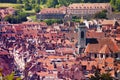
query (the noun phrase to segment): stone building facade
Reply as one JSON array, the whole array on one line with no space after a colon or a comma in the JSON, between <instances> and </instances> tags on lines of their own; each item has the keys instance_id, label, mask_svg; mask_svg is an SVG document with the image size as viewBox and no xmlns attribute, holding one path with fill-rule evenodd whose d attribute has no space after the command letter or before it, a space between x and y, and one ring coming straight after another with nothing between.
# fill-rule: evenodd
<instances>
[{"instance_id":1,"label":"stone building facade","mask_svg":"<svg viewBox=\"0 0 120 80\"><path fill-rule=\"evenodd\" d=\"M66 14L66 7L62 7L58 8L46 8L41 10L40 13L37 14L37 19L41 20L48 19L64 19L64 17Z\"/></svg>"},{"instance_id":2,"label":"stone building facade","mask_svg":"<svg viewBox=\"0 0 120 80\"><path fill-rule=\"evenodd\" d=\"M67 15L67 18L72 16L76 16L86 18L90 18L94 16L94 14L104 10L108 10L107 11L109 15L112 11L112 8L110 4L108 3L75 3L71 4L67 7L63 7L65 6L58 8L46 8L41 10L40 13L37 13L37 19L41 20L48 19L62 19L66 18Z\"/></svg>"},{"instance_id":3,"label":"stone building facade","mask_svg":"<svg viewBox=\"0 0 120 80\"><path fill-rule=\"evenodd\" d=\"M94 15L94 14L99 12L103 10L107 10L108 13L111 13L112 12L111 7L112 6L108 3L73 3L75 4L70 4L67 8L67 14L73 15L76 16L81 16L79 17L84 16L82 17L90 16Z\"/></svg>"}]
</instances>

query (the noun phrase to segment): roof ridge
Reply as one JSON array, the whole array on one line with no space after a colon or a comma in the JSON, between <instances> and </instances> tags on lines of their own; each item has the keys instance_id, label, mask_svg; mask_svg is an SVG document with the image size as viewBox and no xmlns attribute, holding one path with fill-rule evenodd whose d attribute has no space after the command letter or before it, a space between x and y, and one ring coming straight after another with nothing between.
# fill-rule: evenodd
<instances>
[{"instance_id":1,"label":"roof ridge","mask_svg":"<svg viewBox=\"0 0 120 80\"><path fill-rule=\"evenodd\" d=\"M108 45L107 44L103 44L105 45L100 49L99 53L111 53L111 51Z\"/></svg>"}]
</instances>

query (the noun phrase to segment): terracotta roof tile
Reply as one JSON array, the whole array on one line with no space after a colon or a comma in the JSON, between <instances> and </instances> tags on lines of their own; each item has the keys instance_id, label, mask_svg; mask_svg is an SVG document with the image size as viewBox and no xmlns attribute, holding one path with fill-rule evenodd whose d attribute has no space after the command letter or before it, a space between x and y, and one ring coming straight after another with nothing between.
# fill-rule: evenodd
<instances>
[{"instance_id":1,"label":"terracotta roof tile","mask_svg":"<svg viewBox=\"0 0 120 80\"><path fill-rule=\"evenodd\" d=\"M102 32L89 31L86 33L86 38L104 38L105 36L106 35Z\"/></svg>"},{"instance_id":2,"label":"terracotta roof tile","mask_svg":"<svg viewBox=\"0 0 120 80\"><path fill-rule=\"evenodd\" d=\"M59 13L65 14L66 12L66 7L61 7L59 8L45 8L40 11L40 14L61 14Z\"/></svg>"},{"instance_id":3,"label":"terracotta roof tile","mask_svg":"<svg viewBox=\"0 0 120 80\"><path fill-rule=\"evenodd\" d=\"M100 53L101 51L104 52L107 50L108 52L115 53L119 51L119 49L115 41L111 38L102 38L100 39L101 38L97 39L98 43L94 44L88 44L85 50L86 53ZM106 45L108 46L105 46Z\"/></svg>"},{"instance_id":4,"label":"terracotta roof tile","mask_svg":"<svg viewBox=\"0 0 120 80\"><path fill-rule=\"evenodd\" d=\"M105 53L103 54L107 53L111 53L111 51L106 44L101 48L102 49L98 52L101 53Z\"/></svg>"},{"instance_id":5,"label":"terracotta roof tile","mask_svg":"<svg viewBox=\"0 0 120 80\"><path fill-rule=\"evenodd\" d=\"M111 5L108 3L72 3L74 4L70 4L68 7L68 9L96 9L97 8L106 9Z\"/></svg>"},{"instance_id":6,"label":"terracotta roof tile","mask_svg":"<svg viewBox=\"0 0 120 80\"><path fill-rule=\"evenodd\" d=\"M58 48L60 49L56 49L57 54L58 53L69 54L73 54L74 50L71 48Z\"/></svg>"},{"instance_id":7,"label":"terracotta roof tile","mask_svg":"<svg viewBox=\"0 0 120 80\"><path fill-rule=\"evenodd\" d=\"M110 25L114 26L116 22L116 20L102 20L104 21L100 24L105 25Z\"/></svg>"},{"instance_id":8,"label":"terracotta roof tile","mask_svg":"<svg viewBox=\"0 0 120 80\"><path fill-rule=\"evenodd\" d=\"M0 51L0 55L9 55L8 51L4 50L1 49Z\"/></svg>"}]
</instances>

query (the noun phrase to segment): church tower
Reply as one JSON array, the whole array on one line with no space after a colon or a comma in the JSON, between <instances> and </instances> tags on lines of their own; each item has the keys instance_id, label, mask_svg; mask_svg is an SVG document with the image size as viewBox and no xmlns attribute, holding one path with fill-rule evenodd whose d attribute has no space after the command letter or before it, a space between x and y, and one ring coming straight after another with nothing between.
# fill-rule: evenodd
<instances>
[{"instance_id":1,"label":"church tower","mask_svg":"<svg viewBox=\"0 0 120 80\"><path fill-rule=\"evenodd\" d=\"M78 26L78 54L81 53L82 53L86 46L86 27L84 23L79 23Z\"/></svg>"}]
</instances>

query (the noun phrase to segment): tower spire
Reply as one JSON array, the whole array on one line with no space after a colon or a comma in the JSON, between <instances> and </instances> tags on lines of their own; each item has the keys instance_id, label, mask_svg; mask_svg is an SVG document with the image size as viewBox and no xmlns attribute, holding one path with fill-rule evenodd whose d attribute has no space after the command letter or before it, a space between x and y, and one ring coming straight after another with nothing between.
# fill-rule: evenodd
<instances>
[{"instance_id":1,"label":"tower spire","mask_svg":"<svg viewBox=\"0 0 120 80\"><path fill-rule=\"evenodd\" d=\"M84 23L83 24L83 19L81 19L79 24L78 27L78 54L83 52L83 50L86 46L86 27Z\"/></svg>"}]
</instances>

